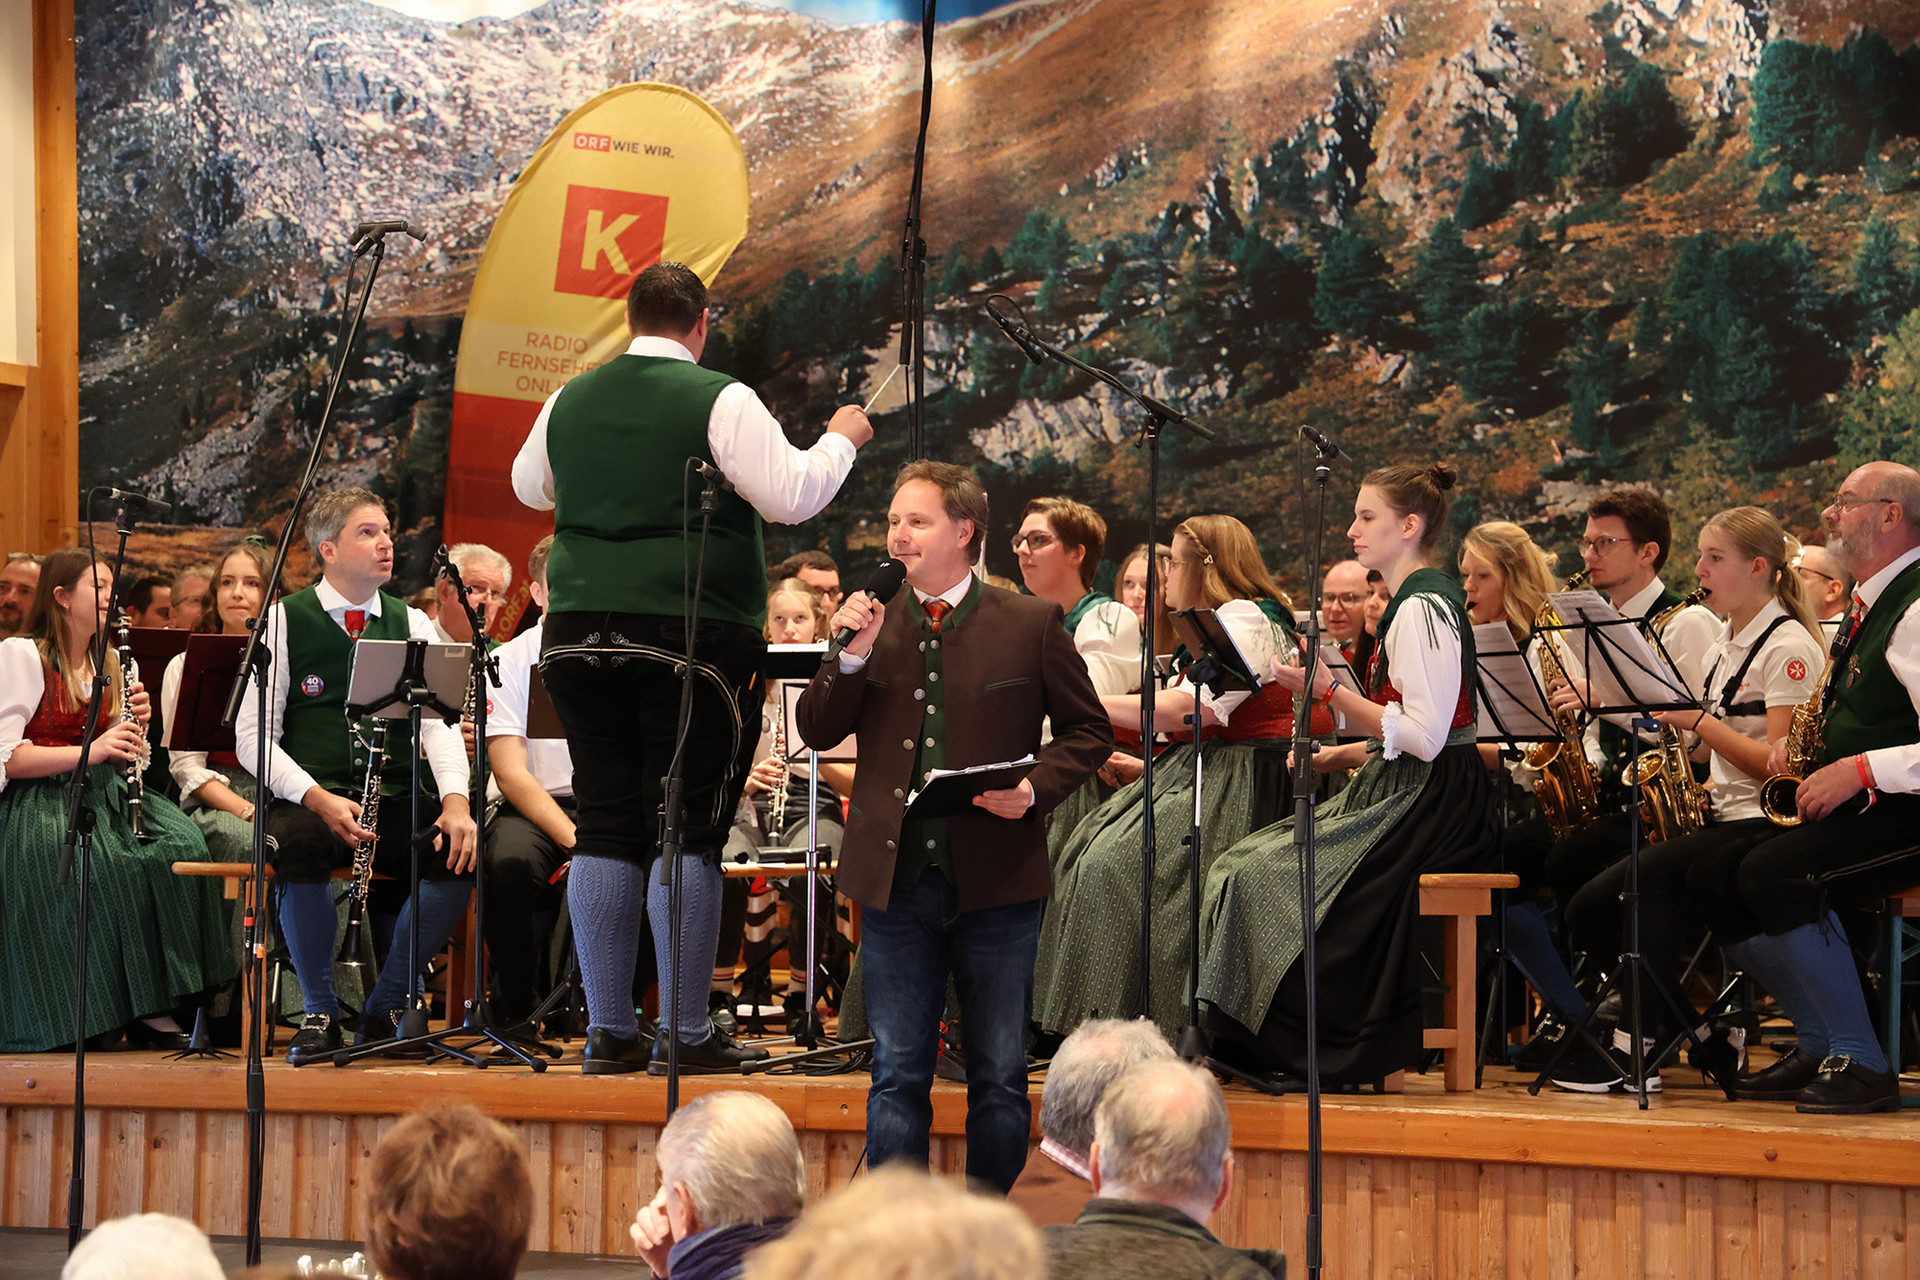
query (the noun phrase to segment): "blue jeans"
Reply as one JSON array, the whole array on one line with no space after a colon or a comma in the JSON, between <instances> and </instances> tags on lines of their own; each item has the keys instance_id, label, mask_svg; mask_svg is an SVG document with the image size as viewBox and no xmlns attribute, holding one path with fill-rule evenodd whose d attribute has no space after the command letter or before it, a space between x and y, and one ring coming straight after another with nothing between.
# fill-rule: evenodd
<instances>
[{"instance_id":1,"label":"blue jeans","mask_svg":"<svg viewBox=\"0 0 1920 1280\"><path fill-rule=\"evenodd\" d=\"M887 909L862 911L861 938L868 1015L875 1041L867 1116L867 1163L874 1168L894 1160L910 1160L923 1169L930 1159L931 1095L949 972L958 991L968 1085L966 1175L1007 1192L1019 1176L1027 1158L1031 1116L1026 1067L1026 1039L1031 1015L1033 974L1043 906L1040 900L967 912L957 909L957 890L930 868L915 885L894 885Z\"/></svg>"}]
</instances>

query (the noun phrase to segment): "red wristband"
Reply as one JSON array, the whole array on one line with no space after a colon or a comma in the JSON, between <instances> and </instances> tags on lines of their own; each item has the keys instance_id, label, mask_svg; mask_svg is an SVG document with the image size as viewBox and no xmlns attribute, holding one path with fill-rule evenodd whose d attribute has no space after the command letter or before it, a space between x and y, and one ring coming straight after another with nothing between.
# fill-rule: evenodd
<instances>
[{"instance_id":1,"label":"red wristband","mask_svg":"<svg viewBox=\"0 0 1920 1280\"><path fill-rule=\"evenodd\" d=\"M1875 789L1875 783L1863 753L1854 756L1857 771L1862 787L1870 792Z\"/></svg>"}]
</instances>

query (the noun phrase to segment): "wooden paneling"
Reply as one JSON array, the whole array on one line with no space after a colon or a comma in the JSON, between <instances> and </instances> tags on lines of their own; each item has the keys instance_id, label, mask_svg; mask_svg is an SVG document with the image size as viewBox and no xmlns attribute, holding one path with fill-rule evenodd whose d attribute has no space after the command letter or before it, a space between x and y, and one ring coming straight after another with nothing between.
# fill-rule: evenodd
<instances>
[{"instance_id":1,"label":"wooden paneling","mask_svg":"<svg viewBox=\"0 0 1920 1280\"><path fill-rule=\"evenodd\" d=\"M1349 1277L1753 1277L1920 1277L1920 1139L1909 1115L1811 1123L1779 1108L1729 1105L1679 1087L1645 1116L1619 1098L1603 1108L1496 1087L1464 1099L1416 1077L1405 1097L1328 1099L1323 1254L1328 1274ZM627 1226L658 1185L653 1153L664 1111L661 1081L414 1067L294 1071L269 1067L264 1231L270 1236L353 1241L363 1238L366 1175L375 1145L401 1114L427 1102L471 1101L503 1119L523 1140L533 1168L535 1250L631 1254ZM245 1125L236 1066L168 1064L134 1054L89 1064L89 1219L146 1209L180 1213L223 1235L244 1230ZM1300 1103L1233 1093L1236 1183L1214 1226L1229 1243L1284 1249L1297 1271L1306 1264L1306 1159L1297 1148ZM68 1167L68 1078L56 1059L0 1060L0 1200L7 1226L62 1226ZM865 1077L753 1080L797 1122L814 1197L849 1180L860 1163ZM954 1176L964 1171L964 1093L943 1086L937 1095L933 1166ZM1621 1150L1687 1150L1679 1168L1635 1167L1619 1158ZM1794 1175L1830 1163L1846 1164L1863 1183ZM742 1082L688 1080L688 1094ZM1530 1124L1534 1136L1518 1147L1507 1129ZM1851 1154L1822 1153L1821 1135Z\"/></svg>"},{"instance_id":2,"label":"wooden paneling","mask_svg":"<svg viewBox=\"0 0 1920 1280\"><path fill-rule=\"evenodd\" d=\"M77 192L73 10L68 0L33 0L38 362L0 384L0 550L47 551L68 541L77 522L78 341Z\"/></svg>"}]
</instances>

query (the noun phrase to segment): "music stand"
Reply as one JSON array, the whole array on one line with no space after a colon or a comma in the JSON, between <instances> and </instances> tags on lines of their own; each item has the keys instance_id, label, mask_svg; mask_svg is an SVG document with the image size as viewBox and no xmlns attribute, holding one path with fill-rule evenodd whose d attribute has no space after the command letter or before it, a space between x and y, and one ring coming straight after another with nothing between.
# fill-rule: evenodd
<instances>
[{"instance_id":1,"label":"music stand","mask_svg":"<svg viewBox=\"0 0 1920 1280\"><path fill-rule=\"evenodd\" d=\"M424 960L419 954L421 860L423 851L420 804L421 762L420 740L425 710L430 709L449 726L458 725L470 670L467 646L418 640L360 640L354 643L345 711L349 718L406 719L410 728L409 835L411 915L407 945L408 965L407 1008L393 1040L380 1039L337 1051L332 1058L336 1066L345 1066L361 1057L389 1052L430 1038L420 973ZM442 1045L440 1051L474 1066L480 1062L477 1056Z\"/></svg>"},{"instance_id":2,"label":"music stand","mask_svg":"<svg viewBox=\"0 0 1920 1280\"><path fill-rule=\"evenodd\" d=\"M1589 716L1626 715L1634 760L1627 777L1637 777L1644 732L1658 733L1662 727L1649 713L1659 710L1696 710L1701 706L1675 668L1659 636L1642 634L1637 621L1623 616L1597 591L1558 592L1550 597L1560 622L1541 624L1539 631L1580 631L1580 654L1588 691L1582 701ZM1623 894L1623 948L1612 971L1528 1090L1535 1096L1578 1038L1606 1056L1607 1050L1589 1028L1600 1007L1617 988L1622 992L1629 1033L1630 1089L1642 1110L1648 1108L1647 1065L1643 1036L1642 975L1648 977L1691 1044L1701 1047L1692 1010L1681 1008L1666 983L1653 973L1639 947L1639 867L1641 843L1641 805L1637 793L1628 796L1630 842L1627 880ZM1702 1067L1731 1100L1735 1097L1731 1079L1722 1080L1709 1068Z\"/></svg>"},{"instance_id":3,"label":"music stand","mask_svg":"<svg viewBox=\"0 0 1920 1280\"><path fill-rule=\"evenodd\" d=\"M799 1035L786 1028L800 1050L792 1054L742 1064L742 1074L754 1074L780 1066L864 1050L873 1044L872 1039L821 1046L814 1035L819 926L817 921L819 858L818 819L821 763L853 763L857 757L856 740L850 736L824 752L808 747L805 753L808 765L807 840L805 851L806 879L805 1009ZM801 645L769 645L763 670L766 677L781 682L782 713L788 726L797 724L797 702L813 676L817 674L828 648L824 643ZM797 732L787 734L788 762L797 762L795 748L802 743ZM784 794L778 799L783 815L786 802ZM791 930L788 941L790 964L792 944Z\"/></svg>"},{"instance_id":4,"label":"music stand","mask_svg":"<svg viewBox=\"0 0 1920 1280\"><path fill-rule=\"evenodd\" d=\"M1209 1046L1199 1023L1197 986L1199 965L1199 915L1203 782L1203 692L1211 692L1216 699L1228 692L1257 692L1263 684L1213 609L1193 608L1171 613L1172 626L1189 652L1198 655L1185 671L1194 691L1193 707L1185 718L1192 728L1192 817L1186 838L1189 878L1189 963L1186 978L1187 1021L1175 1046L1182 1057L1191 1062L1208 1062ZM1150 896L1154 888L1149 882L1143 889ZM1142 1008L1141 1015L1151 1017L1151 1010Z\"/></svg>"},{"instance_id":5,"label":"music stand","mask_svg":"<svg viewBox=\"0 0 1920 1280\"><path fill-rule=\"evenodd\" d=\"M1507 762L1523 758L1521 744L1559 741L1560 731L1535 671L1504 622L1475 625L1477 740L1500 745L1500 819L1497 825L1497 865L1505 871L1505 839L1514 782ZM1510 961L1507 946L1506 918L1507 890L1501 888L1498 916L1498 958L1476 1058L1476 1088L1481 1082L1497 1017L1504 1028L1507 991L1507 964L1512 963L1530 983L1535 979L1516 961ZM1503 1062L1506 1044L1501 1040Z\"/></svg>"}]
</instances>

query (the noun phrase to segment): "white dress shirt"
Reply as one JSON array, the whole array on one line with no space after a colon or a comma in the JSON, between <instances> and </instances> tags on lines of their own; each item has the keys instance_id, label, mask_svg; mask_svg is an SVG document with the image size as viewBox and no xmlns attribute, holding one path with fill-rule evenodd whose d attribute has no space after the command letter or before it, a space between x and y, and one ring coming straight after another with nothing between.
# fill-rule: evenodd
<instances>
[{"instance_id":1,"label":"white dress shirt","mask_svg":"<svg viewBox=\"0 0 1920 1280\"><path fill-rule=\"evenodd\" d=\"M1748 666L1737 690L1727 699L1724 687L1775 620L1789 615L1778 602L1770 599L1738 634L1729 634L1730 623L1722 624L1722 635L1709 652L1705 706L1735 731L1758 742L1767 740L1766 714L1729 716L1724 707L1762 701L1767 708L1799 705L1810 697L1826 661L1822 643L1798 623L1789 621L1774 631L1763 649ZM1710 765L1712 810L1716 820L1723 822L1764 817L1759 800L1760 781L1735 766L1718 752L1713 752Z\"/></svg>"},{"instance_id":2,"label":"white dress shirt","mask_svg":"<svg viewBox=\"0 0 1920 1280\"><path fill-rule=\"evenodd\" d=\"M1897 621L1889 635L1885 658L1895 677L1904 687L1920 715L1920 601L1916 601ZM1878 789L1891 793L1920 793L1920 742L1868 751L1864 753ZM1873 576L1857 585L1855 595L1870 609L1899 573L1920 558L1920 547L1906 552Z\"/></svg>"},{"instance_id":3,"label":"white dress shirt","mask_svg":"<svg viewBox=\"0 0 1920 1280\"><path fill-rule=\"evenodd\" d=\"M317 781L279 745L290 681L287 658L285 604L275 604L265 617L270 660L268 692L269 735L268 778L262 781L267 791L297 805ZM432 714L424 717L419 747L429 765L442 797L467 794L471 775L459 727L448 725ZM235 722L236 752L243 766L250 771L256 767L259 735L258 690L251 687L242 702ZM344 613L351 608L365 609L369 620L381 616L381 597L377 590L366 602L350 602L324 576L315 588L320 605L334 624L344 628ZM410 638L439 643L433 621L410 606L407 610Z\"/></svg>"},{"instance_id":4,"label":"white dress shirt","mask_svg":"<svg viewBox=\"0 0 1920 1280\"><path fill-rule=\"evenodd\" d=\"M532 669L539 659L544 625L538 623L493 651L500 677L500 687L491 690L487 724L488 741L498 737L516 737L526 740L528 770L540 787L555 797L572 796L573 769L568 744L564 738L527 738L527 724Z\"/></svg>"},{"instance_id":5,"label":"white dress shirt","mask_svg":"<svg viewBox=\"0 0 1920 1280\"><path fill-rule=\"evenodd\" d=\"M790 444L779 424L749 386L736 382L723 389L711 407L707 440L715 463L733 486L768 521L792 525L816 516L835 496L850 470L857 451L848 438L828 431L806 451ZM565 390L565 385L548 397L512 467L513 488L524 505L536 510L551 510L555 505L553 476L547 448L548 423L555 404ZM643 335L632 339L626 354L694 361L690 350L674 339Z\"/></svg>"}]
</instances>

